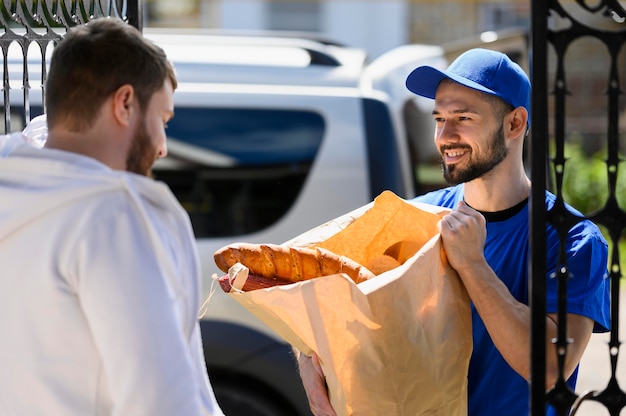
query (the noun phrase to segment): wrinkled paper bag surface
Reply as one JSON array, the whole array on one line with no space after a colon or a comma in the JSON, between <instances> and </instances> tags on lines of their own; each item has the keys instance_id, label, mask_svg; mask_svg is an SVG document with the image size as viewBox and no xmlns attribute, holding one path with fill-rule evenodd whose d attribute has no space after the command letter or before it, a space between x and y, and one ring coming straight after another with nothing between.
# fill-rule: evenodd
<instances>
[{"instance_id":1,"label":"wrinkled paper bag surface","mask_svg":"<svg viewBox=\"0 0 626 416\"><path fill-rule=\"evenodd\" d=\"M467 370L472 347L471 316L468 296L455 271L449 267L437 232L436 225L444 208L418 203L412 204L386 190L372 203L309 231L285 243L290 246L324 245L338 254L347 255L361 263L397 241L417 238L425 242L422 248L401 266L357 285L348 276L341 274L326 276L298 283L247 292L230 292L231 296L265 323L295 348L308 355L314 352L319 356L327 381L331 402L339 416L419 416L467 416Z\"/></svg>"}]
</instances>

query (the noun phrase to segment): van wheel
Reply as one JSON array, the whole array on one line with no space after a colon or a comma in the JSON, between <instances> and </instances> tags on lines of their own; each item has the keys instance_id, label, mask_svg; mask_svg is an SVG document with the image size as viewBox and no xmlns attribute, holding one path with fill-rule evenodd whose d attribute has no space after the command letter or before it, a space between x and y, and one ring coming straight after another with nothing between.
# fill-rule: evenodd
<instances>
[{"instance_id":1,"label":"van wheel","mask_svg":"<svg viewBox=\"0 0 626 416\"><path fill-rule=\"evenodd\" d=\"M218 402L225 415L230 416L294 416L294 411L288 412L281 404L281 400L263 393L263 389L259 390L253 385L248 384L244 381L240 381L236 384L216 380L212 384Z\"/></svg>"}]
</instances>

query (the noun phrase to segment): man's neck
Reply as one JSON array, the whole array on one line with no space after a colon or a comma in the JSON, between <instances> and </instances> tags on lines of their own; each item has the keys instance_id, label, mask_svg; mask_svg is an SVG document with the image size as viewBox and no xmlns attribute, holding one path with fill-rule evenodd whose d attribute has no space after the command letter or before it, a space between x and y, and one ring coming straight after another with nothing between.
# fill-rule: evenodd
<instances>
[{"instance_id":1,"label":"man's neck","mask_svg":"<svg viewBox=\"0 0 626 416\"><path fill-rule=\"evenodd\" d=\"M464 198L468 205L479 211L488 212L496 212L505 210L515 206L529 197L531 187L531 183L528 177L523 173L516 177L492 175L465 183L464 188Z\"/></svg>"},{"instance_id":2,"label":"man's neck","mask_svg":"<svg viewBox=\"0 0 626 416\"><path fill-rule=\"evenodd\" d=\"M50 130L45 147L76 153L95 159L115 170L125 170L126 166L126 150L109 137L95 133L93 128L90 131L78 133L59 128ZM107 131L101 128L100 131Z\"/></svg>"}]
</instances>

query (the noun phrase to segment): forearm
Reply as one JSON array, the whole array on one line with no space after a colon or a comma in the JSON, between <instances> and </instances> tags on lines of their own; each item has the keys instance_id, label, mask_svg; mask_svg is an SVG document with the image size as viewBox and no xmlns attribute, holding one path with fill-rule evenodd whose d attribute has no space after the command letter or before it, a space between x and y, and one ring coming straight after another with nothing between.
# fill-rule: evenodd
<instances>
[{"instance_id":1,"label":"forearm","mask_svg":"<svg viewBox=\"0 0 626 416\"><path fill-rule=\"evenodd\" d=\"M509 290L485 262L474 266L465 268L460 275L479 315L483 321L490 336L496 347L510 366L526 380L530 380L530 307L518 301L510 294ZM559 372L555 346L552 341L557 335L557 324L554 318L546 316L546 376L545 381L547 390L555 383ZM588 340L582 333L572 346L565 363L565 376L568 377L574 370Z\"/></svg>"}]
</instances>

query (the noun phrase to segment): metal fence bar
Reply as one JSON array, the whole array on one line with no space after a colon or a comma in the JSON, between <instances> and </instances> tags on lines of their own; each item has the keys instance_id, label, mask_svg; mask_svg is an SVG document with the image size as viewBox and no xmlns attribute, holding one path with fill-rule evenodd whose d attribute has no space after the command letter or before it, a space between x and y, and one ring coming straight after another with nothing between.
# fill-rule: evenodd
<instances>
[{"instance_id":1,"label":"metal fence bar","mask_svg":"<svg viewBox=\"0 0 626 416\"><path fill-rule=\"evenodd\" d=\"M626 43L626 23L623 30L609 31L591 26L584 18L573 16L560 0L532 0L532 26L531 75L535 92L532 103L533 123L533 136L531 140L531 175L533 179L531 214L531 276L532 322L531 415L545 415L545 403L550 403L560 415L574 415L583 401L592 400L605 406L611 416L618 416L626 406L626 394L619 386L616 376L618 358L620 353L619 320L619 293L622 274L620 265L619 242L626 227L626 214L617 201L617 179L620 166L619 121L620 73L619 56ZM585 213L587 217L607 230L612 248L609 260L609 274L611 281L611 331L607 357L611 364L611 374L606 386L598 386L597 390L577 394L566 385L562 370L569 342L566 331L568 267L563 251L558 261L557 275L559 291L558 302L559 331L555 341L560 365L560 376L554 388L544 394L545 357L545 253L541 248L545 237L542 232L547 221L558 230L563 248L568 230L581 219L565 210L562 189L567 161L565 150L567 131L566 105L568 96L566 59L575 41L584 37L598 39L605 46L610 62L607 72L607 97L608 113L606 131L606 165L609 195L604 207L593 213ZM576 0L576 6L590 16L609 18L625 22L626 12L617 0L603 0L591 2ZM554 141L554 156L551 161L557 203L550 212L544 212L542 183L547 176L548 138ZM548 69L548 45L553 48L555 59L553 134L548 133L547 79ZM565 20L568 24L549 28L548 16Z\"/></svg>"},{"instance_id":2,"label":"metal fence bar","mask_svg":"<svg viewBox=\"0 0 626 416\"><path fill-rule=\"evenodd\" d=\"M31 119L29 64L29 51L32 44L37 44L38 59L30 58L37 62L41 62L40 79L42 99L42 108L45 108L44 93L46 74L48 48L58 42L69 28L99 17L114 16L122 19L142 31L142 0L0 0L0 22L4 31L0 38L0 49L2 53L2 83L4 123L4 132L11 132L11 117L18 109L25 124L29 123ZM22 98L12 106L11 93L11 83L17 82L17 78L21 79ZM11 53L12 45L19 47L21 54ZM17 75L14 69L21 66L21 75Z\"/></svg>"},{"instance_id":3,"label":"metal fence bar","mask_svg":"<svg viewBox=\"0 0 626 416\"><path fill-rule=\"evenodd\" d=\"M137 28L141 31L143 30L143 3L139 0L127 1L126 16L128 20L128 23Z\"/></svg>"},{"instance_id":4,"label":"metal fence bar","mask_svg":"<svg viewBox=\"0 0 626 416\"><path fill-rule=\"evenodd\" d=\"M531 98L531 138L529 148L530 174L533 185L531 189L529 216L530 241L529 286L531 314L531 366L530 403L532 415L537 416L544 414L546 399L545 394L546 350L545 340L546 326L546 283L545 278L546 272L545 191L543 186L547 181L546 171L548 150L547 144L548 130L548 105L546 95L539 92L547 90L547 3L543 0L531 0L531 27L529 61L533 91Z\"/></svg>"}]
</instances>

